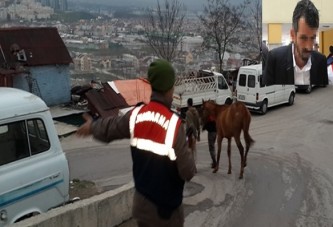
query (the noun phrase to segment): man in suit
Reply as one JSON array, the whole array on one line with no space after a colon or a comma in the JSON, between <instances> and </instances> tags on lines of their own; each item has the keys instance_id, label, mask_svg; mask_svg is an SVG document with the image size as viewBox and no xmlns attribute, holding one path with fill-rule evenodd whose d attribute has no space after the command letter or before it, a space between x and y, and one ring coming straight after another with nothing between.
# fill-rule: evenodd
<instances>
[{"instance_id":1,"label":"man in suit","mask_svg":"<svg viewBox=\"0 0 333 227\"><path fill-rule=\"evenodd\" d=\"M264 76L263 80L266 85L281 84L295 84L297 89L309 89L306 91L311 92L311 85L322 86L326 86L328 83L326 60L325 56L313 49L315 43L319 25L319 17L318 10L310 0L300 0L296 6L293 13L292 26L290 33L293 42L287 46L279 47L269 51L266 64L264 70Z\"/></svg>"}]
</instances>

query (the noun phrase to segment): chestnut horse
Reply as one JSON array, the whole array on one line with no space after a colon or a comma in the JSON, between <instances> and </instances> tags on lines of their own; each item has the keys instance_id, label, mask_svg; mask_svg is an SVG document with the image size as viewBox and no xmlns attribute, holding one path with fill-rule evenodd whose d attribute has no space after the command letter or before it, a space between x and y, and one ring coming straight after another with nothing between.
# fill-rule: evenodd
<instances>
[{"instance_id":1,"label":"chestnut horse","mask_svg":"<svg viewBox=\"0 0 333 227\"><path fill-rule=\"evenodd\" d=\"M236 142L241 158L241 165L239 179L243 179L244 168L247 164L247 155L250 147L254 142L254 141L249 134L249 128L251 120L251 115L249 111L245 105L241 102L235 102L229 105L217 105L213 100L203 101L202 110L202 120L203 126L207 120L209 116L213 117L216 121L217 137L218 150L217 159L217 164L213 172L216 173L219 168L220 152L221 154L222 142L223 138L228 138L228 150L227 150L229 162L228 174L231 174L231 140L233 136ZM244 152L244 148L241 142L240 136L243 129L244 139L246 144L245 155Z\"/></svg>"}]
</instances>

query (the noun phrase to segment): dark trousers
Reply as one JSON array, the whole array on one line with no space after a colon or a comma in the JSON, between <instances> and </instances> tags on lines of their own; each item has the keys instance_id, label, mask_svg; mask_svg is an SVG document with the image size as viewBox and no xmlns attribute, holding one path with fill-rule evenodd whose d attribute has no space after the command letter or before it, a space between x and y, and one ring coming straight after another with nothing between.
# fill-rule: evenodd
<instances>
[{"instance_id":1,"label":"dark trousers","mask_svg":"<svg viewBox=\"0 0 333 227\"><path fill-rule=\"evenodd\" d=\"M215 149L216 135L216 131L211 131L213 132L208 132L208 140L209 152L212 160L212 164L215 165L216 163L216 153Z\"/></svg>"},{"instance_id":2,"label":"dark trousers","mask_svg":"<svg viewBox=\"0 0 333 227\"><path fill-rule=\"evenodd\" d=\"M155 204L154 204L137 191L135 191L133 201L133 217L136 221L138 225L138 227L183 227L184 225L184 217L183 206L181 205L176 209L173 212L170 218L168 219L164 219L159 216L157 208Z\"/></svg>"}]
</instances>

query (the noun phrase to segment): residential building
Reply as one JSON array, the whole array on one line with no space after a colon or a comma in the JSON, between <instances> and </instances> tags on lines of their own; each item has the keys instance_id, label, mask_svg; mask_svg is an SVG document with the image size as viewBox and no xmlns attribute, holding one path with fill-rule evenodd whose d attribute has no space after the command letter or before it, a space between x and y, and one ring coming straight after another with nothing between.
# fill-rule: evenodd
<instances>
[{"instance_id":1,"label":"residential building","mask_svg":"<svg viewBox=\"0 0 333 227\"><path fill-rule=\"evenodd\" d=\"M15 27L11 28L0 28L0 86L12 87L28 91L35 94L43 99L48 106L56 105L70 102L70 82L69 67L72 62L72 59L56 28L50 27Z\"/></svg>"},{"instance_id":2,"label":"residential building","mask_svg":"<svg viewBox=\"0 0 333 227\"><path fill-rule=\"evenodd\" d=\"M182 49L180 50L190 52L199 48L201 48L203 42L203 38L200 36L190 37L192 36L187 36L183 37L182 41L178 47L178 49Z\"/></svg>"},{"instance_id":3,"label":"residential building","mask_svg":"<svg viewBox=\"0 0 333 227\"><path fill-rule=\"evenodd\" d=\"M40 19L49 19L54 12L54 10L53 9L49 7L43 6L38 2L33 1L35 0L22 0L19 5L16 1L14 3L9 5L5 7L0 8L0 19L4 20L9 19L13 20L18 19L23 19L31 21L33 20Z\"/></svg>"},{"instance_id":4,"label":"residential building","mask_svg":"<svg viewBox=\"0 0 333 227\"><path fill-rule=\"evenodd\" d=\"M111 59L107 58L103 59L100 61L101 68L102 67L104 69L110 70L111 68Z\"/></svg>"},{"instance_id":5,"label":"residential building","mask_svg":"<svg viewBox=\"0 0 333 227\"><path fill-rule=\"evenodd\" d=\"M92 58L89 54L83 53L78 55L73 59L74 65L74 69L78 71L85 72L90 72L92 69Z\"/></svg>"},{"instance_id":6,"label":"residential building","mask_svg":"<svg viewBox=\"0 0 333 227\"><path fill-rule=\"evenodd\" d=\"M36 0L39 2L44 6L48 6L52 8L57 11L67 11L68 9L68 4L67 0Z\"/></svg>"},{"instance_id":7,"label":"residential building","mask_svg":"<svg viewBox=\"0 0 333 227\"><path fill-rule=\"evenodd\" d=\"M79 55L80 61L80 67L81 71L91 71L92 67L92 61L89 55L85 54L84 54L80 56Z\"/></svg>"}]
</instances>

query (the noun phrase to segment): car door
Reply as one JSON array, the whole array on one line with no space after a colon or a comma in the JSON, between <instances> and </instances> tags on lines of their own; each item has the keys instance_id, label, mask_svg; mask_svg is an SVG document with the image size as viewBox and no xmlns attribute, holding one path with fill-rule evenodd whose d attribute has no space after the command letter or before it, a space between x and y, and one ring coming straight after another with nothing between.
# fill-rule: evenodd
<instances>
[{"instance_id":1,"label":"car door","mask_svg":"<svg viewBox=\"0 0 333 227\"><path fill-rule=\"evenodd\" d=\"M275 105L279 103L283 102L283 101L285 98L285 85L274 85L275 94L275 98L274 103L271 104L274 105Z\"/></svg>"},{"instance_id":2,"label":"car door","mask_svg":"<svg viewBox=\"0 0 333 227\"><path fill-rule=\"evenodd\" d=\"M2 129L1 136L6 137L6 140L0 140L0 144L3 149L1 150L0 155L2 162L0 162L0 172L2 173L0 181L0 210L6 213L6 224L11 223L19 217L34 212L45 212L54 207L60 205L68 200L68 189L69 173L67 160L64 153L55 148L60 147L51 140L53 135L48 133L47 129L50 125L45 122L42 116L25 120L20 120L0 125ZM6 160L2 158L6 154ZM4 155L3 151L7 151Z\"/></svg>"}]
</instances>

